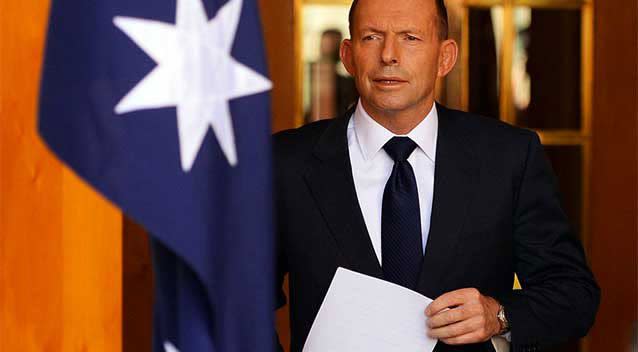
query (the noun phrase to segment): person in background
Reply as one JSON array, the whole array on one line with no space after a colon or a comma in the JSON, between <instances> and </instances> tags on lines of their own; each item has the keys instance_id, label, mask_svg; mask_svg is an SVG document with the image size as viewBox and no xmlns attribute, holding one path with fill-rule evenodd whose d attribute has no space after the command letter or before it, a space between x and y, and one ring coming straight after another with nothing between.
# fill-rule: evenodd
<instances>
[{"instance_id":1,"label":"person in background","mask_svg":"<svg viewBox=\"0 0 638 352\"><path fill-rule=\"evenodd\" d=\"M310 78L310 107L305 119L307 123L333 117L344 112L352 105L356 102L357 94L353 78L346 72L339 72L343 70L341 61L339 55L339 48L343 37L341 33L338 29L329 29L322 32L320 43L320 56L318 61L309 64Z\"/></svg>"}]
</instances>

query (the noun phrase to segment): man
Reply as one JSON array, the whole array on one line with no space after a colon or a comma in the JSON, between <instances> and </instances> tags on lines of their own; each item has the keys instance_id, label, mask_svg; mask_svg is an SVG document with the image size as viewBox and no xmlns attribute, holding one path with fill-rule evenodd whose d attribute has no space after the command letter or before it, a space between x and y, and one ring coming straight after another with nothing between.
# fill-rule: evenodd
<instances>
[{"instance_id":1,"label":"man","mask_svg":"<svg viewBox=\"0 0 638 352\"><path fill-rule=\"evenodd\" d=\"M494 120L447 109L434 103L435 81L452 70L457 58L457 43L447 38L447 14L442 0L362 0L353 2L350 16L351 38L341 44L341 59L355 80L361 98L356 108L341 117L275 135L276 183L279 241L279 282L289 272L292 351L300 351L333 276L339 266L406 286L436 300L423 309L429 335L440 340L435 351L491 351L491 337L502 335L511 340L514 351L531 351L586 334L593 322L599 301L599 290L586 263L581 245L570 234L564 213L560 207L555 182L537 135ZM518 274L523 290L512 291L514 273Z\"/></svg>"}]
</instances>

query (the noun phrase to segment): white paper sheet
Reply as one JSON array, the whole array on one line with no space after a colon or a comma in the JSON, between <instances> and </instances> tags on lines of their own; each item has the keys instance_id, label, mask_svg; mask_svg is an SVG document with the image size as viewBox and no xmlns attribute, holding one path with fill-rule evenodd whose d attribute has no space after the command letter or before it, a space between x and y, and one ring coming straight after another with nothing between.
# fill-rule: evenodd
<instances>
[{"instance_id":1,"label":"white paper sheet","mask_svg":"<svg viewBox=\"0 0 638 352\"><path fill-rule=\"evenodd\" d=\"M425 309L432 300L415 292L391 283L339 267L312 326L303 350L305 352L393 352L432 352L438 340L427 337Z\"/></svg>"}]
</instances>

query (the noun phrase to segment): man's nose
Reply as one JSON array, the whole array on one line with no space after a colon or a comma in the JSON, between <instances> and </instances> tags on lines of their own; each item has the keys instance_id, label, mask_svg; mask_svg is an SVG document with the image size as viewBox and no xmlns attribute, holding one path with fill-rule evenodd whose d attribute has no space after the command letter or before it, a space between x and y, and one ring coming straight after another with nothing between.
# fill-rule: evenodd
<instances>
[{"instance_id":1,"label":"man's nose","mask_svg":"<svg viewBox=\"0 0 638 352\"><path fill-rule=\"evenodd\" d=\"M383 47L381 55L381 59L384 65L389 65L391 66L399 64L399 50L395 39L391 37L387 37L383 43Z\"/></svg>"}]
</instances>

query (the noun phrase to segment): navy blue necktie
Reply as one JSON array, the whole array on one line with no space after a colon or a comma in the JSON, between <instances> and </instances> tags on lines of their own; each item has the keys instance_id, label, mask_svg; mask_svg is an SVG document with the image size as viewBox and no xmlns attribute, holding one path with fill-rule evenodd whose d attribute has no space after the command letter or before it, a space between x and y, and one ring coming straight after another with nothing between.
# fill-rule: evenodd
<instances>
[{"instance_id":1,"label":"navy blue necktie","mask_svg":"<svg viewBox=\"0 0 638 352\"><path fill-rule=\"evenodd\" d=\"M383 195L381 232L382 240L382 267L385 280L389 281L410 289L415 289L423 260L422 241L418 192L414 171L407 159L417 146L409 137L394 137L382 147L395 162L389 179L386 184Z\"/></svg>"}]
</instances>

